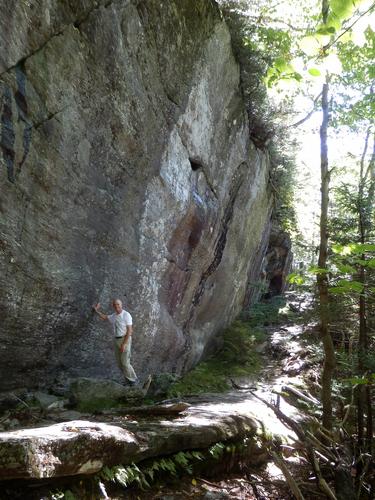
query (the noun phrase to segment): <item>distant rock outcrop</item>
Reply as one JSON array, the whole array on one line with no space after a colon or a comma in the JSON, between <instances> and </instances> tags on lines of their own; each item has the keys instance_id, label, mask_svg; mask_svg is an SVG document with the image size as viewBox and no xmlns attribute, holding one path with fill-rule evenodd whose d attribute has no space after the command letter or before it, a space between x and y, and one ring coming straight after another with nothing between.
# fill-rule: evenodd
<instances>
[{"instance_id":1,"label":"distant rock outcrop","mask_svg":"<svg viewBox=\"0 0 375 500\"><path fill-rule=\"evenodd\" d=\"M284 292L288 288L287 276L290 272L293 259L293 254L291 248L291 240L289 234L277 227L273 227L270 234L267 252L265 257L264 266L265 276L268 286L267 296L278 295Z\"/></svg>"}]
</instances>

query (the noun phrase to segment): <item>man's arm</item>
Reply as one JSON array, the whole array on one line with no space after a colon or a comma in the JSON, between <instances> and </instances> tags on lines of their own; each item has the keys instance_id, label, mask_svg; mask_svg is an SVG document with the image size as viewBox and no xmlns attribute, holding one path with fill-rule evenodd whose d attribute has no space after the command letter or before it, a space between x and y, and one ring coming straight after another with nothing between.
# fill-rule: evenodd
<instances>
[{"instance_id":1,"label":"man's arm","mask_svg":"<svg viewBox=\"0 0 375 500\"><path fill-rule=\"evenodd\" d=\"M131 337L133 332L133 328L132 325L127 325L126 330L123 341L120 348L121 352L124 352L125 349L129 338Z\"/></svg>"},{"instance_id":2,"label":"man's arm","mask_svg":"<svg viewBox=\"0 0 375 500\"><path fill-rule=\"evenodd\" d=\"M97 313L100 318L100 319L104 320L108 320L108 315L105 314L99 311L100 305L99 303L95 305L93 305L93 310Z\"/></svg>"}]
</instances>

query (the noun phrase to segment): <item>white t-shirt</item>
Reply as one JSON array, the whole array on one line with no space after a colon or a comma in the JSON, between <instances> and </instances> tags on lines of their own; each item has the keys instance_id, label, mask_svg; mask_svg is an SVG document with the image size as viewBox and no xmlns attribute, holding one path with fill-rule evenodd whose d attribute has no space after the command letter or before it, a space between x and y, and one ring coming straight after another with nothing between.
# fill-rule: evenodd
<instances>
[{"instance_id":1,"label":"white t-shirt","mask_svg":"<svg viewBox=\"0 0 375 500\"><path fill-rule=\"evenodd\" d=\"M126 327L132 325L132 317L128 311L122 310L120 314L114 313L108 316L108 318L110 322L113 326L113 330L115 335L115 337L122 337L125 335L126 331Z\"/></svg>"}]
</instances>

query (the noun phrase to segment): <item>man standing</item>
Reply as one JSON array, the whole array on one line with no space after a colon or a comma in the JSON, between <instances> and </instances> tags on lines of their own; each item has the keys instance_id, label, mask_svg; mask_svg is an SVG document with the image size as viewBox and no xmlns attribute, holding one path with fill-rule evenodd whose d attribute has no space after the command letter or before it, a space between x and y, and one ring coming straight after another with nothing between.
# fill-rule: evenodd
<instances>
[{"instance_id":1,"label":"man standing","mask_svg":"<svg viewBox=\"0 0 375 500\"><path fill-rule=\"evenodd\" d=\"M132 337L133 330L132 323L132 318L129 312L125 311L122 307L122 303L120 299L115 299L112 304L115 312L111 315L107 315L99 311L100 304L93 305L93 308L102 320L108 320L113 325L116 360L126 379L129 384L133 385L138 381L137 376L130 362Z\"/></svg>"}]
</instances>

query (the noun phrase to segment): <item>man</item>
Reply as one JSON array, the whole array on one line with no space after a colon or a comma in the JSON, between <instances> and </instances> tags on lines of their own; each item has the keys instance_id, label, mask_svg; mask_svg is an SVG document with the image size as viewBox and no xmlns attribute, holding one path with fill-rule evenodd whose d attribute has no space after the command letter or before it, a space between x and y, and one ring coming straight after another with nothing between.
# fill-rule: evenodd
<instances>
[{"instance_id":1,"label":"man","mask_svg":"<svg viewBox=\"0 0 375 500\"><path fill-rule=\"evenodd\" d=\"M136 373L130 363L132 336L133 331L132 322L132 318L129 312L125 311L122 307L122 303L120 299L115 299L112 304L115 312L111 315L107 315L99 311L100 305L99 303L93 306L93 310L97 313L102 320L108 320L113 325L116 360L126 379L129 384L133 385L138 381Z\"/></svg>"}]
</instances>

